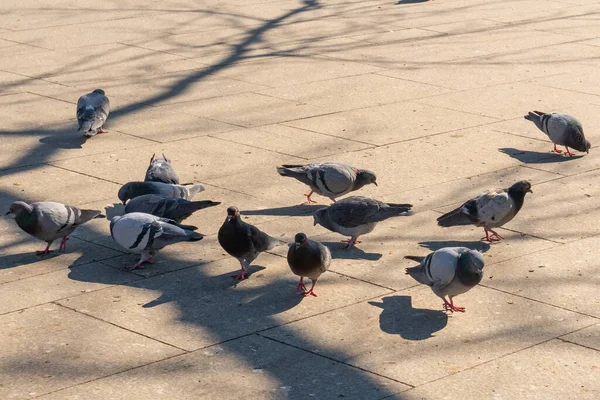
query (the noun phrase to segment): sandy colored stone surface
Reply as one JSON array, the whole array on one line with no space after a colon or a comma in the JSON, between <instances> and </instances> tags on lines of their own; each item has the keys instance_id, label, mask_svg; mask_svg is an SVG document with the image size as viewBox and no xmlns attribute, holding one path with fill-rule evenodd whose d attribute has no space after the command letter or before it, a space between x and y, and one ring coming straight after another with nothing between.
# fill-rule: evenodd
<instances>
[{"instance_id":1,"label":"sandy colored stone surface","mask_svg":"<svg viewBox=\"0 0 600 400\"><path fill-rule=\"evenodd\" d=\"M600 167L600 90L597 67L600 56L600 7L595 0L443 0L357 1L225 0L141 2L137 0L96 2L4 0L0 16L0 211L3 215L14 200L55 201L105 212L107 218L89 221L71 234L65 253L39 257L33 253L45 244L20 230L9 217L0 216L0 349L0 399L99 399L208 398L303 399L510 399L598 398L599 305L596 255L600 236L596 198ZM125 211L116 194L124 183L142 180L152 154L168 156L182 183L202 183L207 188L192 199L221 202L184 220L206 236L199 242L174 244L160 251L143 270L125 271L140 257L115 243L110 234L110 219ZM277 165L337 161L376 172L378 186L370 185L350 194L414 205L411 214L382 222L353 249L343 249L342 236L314 223L312 214L332 201L314 194L315 204L306 204L307 185L276 173ZM287 266L288 245L278 246L254 260L249 279L238 283L239 262L221 249L217 235L229 206L238 206L244 221L289 244L299 231L330 247L333 257L329 270L318 279L315 298L296 293L298 279ZM485 262L482 284L455 300L467 313L443 313L440 299L404 272L415 263L404 256L422 256L446 246L465 246L482 251ZM524 178L534 185L517 217L497 230L507 239L497 244L482 243L483 229L472 226L440 228L435 221L442 213L491 188L506 187ZM581 120L592 151L572 157L552 153L551 141L523 116L531 110L566 112ZM97 88L105 89L112 105L105 133L85 141L77 131L76 99Z\"/></svg>"}]
</instances>

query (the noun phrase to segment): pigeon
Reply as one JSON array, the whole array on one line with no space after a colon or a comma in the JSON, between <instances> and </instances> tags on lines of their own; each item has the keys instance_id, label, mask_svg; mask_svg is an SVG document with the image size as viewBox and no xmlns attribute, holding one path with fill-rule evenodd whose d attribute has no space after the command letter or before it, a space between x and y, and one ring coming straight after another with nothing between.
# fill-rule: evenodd
<instances>
[{"instance_id":1,"label":"pigeon","mask_svg":"<svg viewBox=\"0 0 600 400\"><path fill-rule=\"evenodd\" d=\"M531 184L525 180L517 182L507 189L497 189L488 191L473 199L469 200L459 207L437 218L438 225L442 227L447 227L463 225L473 225L484 228L486 237L481 239L490 242L502 240L503 236L494 231L493 228L500 227L512 220L523 206L524 200L526 193L533 193L531 189ZM488 235L491 231L492 236Z\"/></svg>"},{"instance_id":2,"label":"pigeon","mask_svg":"<svg viewBox=\"0 0 600 400\"><path fill-rule=\"evenodd\" d=\"M62 238L59 251L66 251L66 244L68 237L76 228L92 219L106 217L99 210L89 210L54 202L37 202L29 204L22 201L17 201L12 203L6 215L14 214L17 225L23 230L32 236L48 243L45 250L35 252L39 255L44 255L52 252L49 249L52 243L57 239Z\"/></svg>"},{"instance_id":3,"label":"pigeon","mask_svg":"<svg viewBox=\"0 0 600 400\"><path fill-rule=\"evenodd\" d=\"M351 237L343 242L347 242L346 248L350 248L357 243L361 242L356 240L359 236L371 232L375 227L377 223L391 217L398 216L409 211L413 206L410 204L400 204L386 203L370 198L359 196L352 196L343 199L328 207L317 210L314 215L314 225L319 224L330 230Z\"/></svg>"},{"instance_id":4,"label":"pigeon","mask_svg":"<svg viewBox=\"0 0 600 400\"><path fill-rule=\"evenodd\" d=\"M172 244L185 241L190 242L199 241L203 239L203 235L192 231L170 219L157 217L146 213L136 212L114 217L110 224L110 230L112 238L122 247L134 253L141 254L141 258L137 263L130 267L125 268L129 270L139 269L143 268L142 264L146 262L151 262L155 254L161 249Z\"/></svg>"},{"instance_id":5,"label":"pigeon","mask_svg":"<svg viewBox=\"0 0 600 400\"><path fill-rule=\"evenodd\" d=\"M239 211L237 207L232 206L227 209L227 218L219 230L218 235L218 240L222 248L229 254L237 259L240 263L242 269L240 274L232 276L238 280L242 280L248 278L247 269L260 253L266 251L283 244L283 242L268 235L252 225L248 224L241 220Z\"/></svg>"},{"instance_id":6,"label":"pigeon","mask_svg":"<svg viewBox=\"0 0 600 400\"><path fill-rule=\"evenodd\" d=\"M585 138L581 123L575 118L567 114L553 113L546 113L538 111L534 111L527 114L524 118L535 123L536 126L547 135L554 144L554 148L553 152L561 153L561 150L557 149L556 145L560 145L565 146L566 150L565 154L572 156L575 155L569 151L569 147L579 151L588 153L591 146L590 142Z\"/></svg>"},{"instance_id":7,"label":"pigeon","mask_svg":"<svg viewBox=\"0 0 600 400\"><path fill-rule=\"evenodd\" d=\"M277 168L277 172L282 176L292 177L309 186L311 190L310 193L304 195L307 199L309 203L316 203L311 197L313 192L329 198L335 203L335 199L348 193L359 189L368 184L375 184L377 187L376 176L373 172L354 168L344 163L338 162L327 162L325 163L316 163L304 165L283 165Z\"/></svg>"},{"instance_id":8,"label":"pigeon","mask_svg":"<svg viewBox=\"0 0 600 400\"><path fill-rule=\"evenodd\" d=\"M207 200L205 201L195 201L191 202L181 198L173 198L161 195L152 194L148 194L133 198L127 204L125 208L125 213L140 212L151 214L163 218L174 220L179 223L193 214L194 212L204 208L213 207L222 203Z\"/></svg>"},{"instance_id":9,"label":"pigeon","mask_svg":"<svg viewBox=\"0 0 600 400\"><path fill-rule=\"evenodd\" d=\"M129 182L121 187L118 193L118 197L123 203L125 205L129 199L148 194L157 194L174 198L182 198L186 200L190 200L195 195L200 192L205 190L204 186L200 184L180 185L169 184L158 182Z\"/></svg>"},{"instance_id":10,"label":"pigeon","mask_svg":"<svg viewBox=\"0 0 600 400\"><path fill-rule=\"evenodd\" d=\"M471 250L464 247L448 247L437 250L425 257L407 256L404 258L419 262L420 265L406 269L406 273L420 283L430 286L435 294L443 299L445 310L461 312L466 310L462 307L455 306L452 298L468 291L482 280L483 276L484 260L482 254L475 250ZM447 295L450 301L445 300Z\"/></svg>"},{"instance_id":11,"label":"pigeon","mask_svg":"<svg viewBox=\"0 0 600 400\"><path fill-rule=\"evenodd\" d=\"M163 153L163 158L155 158L155 153L151 158L150 163L147 169L145 179L146 182L160 182L168 184L180 184L179 179L177 175L170 162Z\"/></svg>"},{"instance_id":12,"label":"pigeon","mask_svg":"<svg viewBox=\"0 0 600 400\"><path fill-rule=\"evenodd\" d=\"M316 297L318 295L314 291L314 287L319 277L328 269L331 262L331 252L325 245L311 240L303 233L298 233L295 237L295 243L290 246L287 256L288 263L293 273L301 278L297 287L297 292L302 291L305 296L311 295ZM309 291L306 291L306 287L303 281L304 277L311 279L312 285Z\"/></svg>"},{"instance_id":13,"label":"pigeon","mask_svg":"<svg viewBox=\"0 0 600 400\"><path fill-rule=\"evenodd\" d=\"M77 104L77 119L79 124L78 131L83 133L87 138L103 132L102 128L110 112L110 105L109 100L105 95L104 89L97 89L92 92L84 95L79 98Z\"/></svg>"}]
</instances>

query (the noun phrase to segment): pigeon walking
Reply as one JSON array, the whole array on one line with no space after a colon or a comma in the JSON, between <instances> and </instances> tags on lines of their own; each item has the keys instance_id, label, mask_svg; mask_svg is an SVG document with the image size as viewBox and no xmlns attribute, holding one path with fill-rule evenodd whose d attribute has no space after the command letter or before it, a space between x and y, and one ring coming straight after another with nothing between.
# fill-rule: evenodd
<instances>
[{"instance_id":1,"label":"pigeon walking","mask_svg":"<svg viewBox=\"0 0 600 400\"><path fill-rule=\"evenodd\" d=\"M227 218L219 230L218 235L218 241L224 250L239 261L241 266L241 273L232 277L241 280L248 278L247 270L251 264L258 256L262 252L273 249L275 247L285 243L268 235L252 225L248 224L241 220L239 211L237 207L232 206L227 209Z\"/></svg>"},{"instance_id":2,"label":"pigeon walking","mask_svg":"<svg viewBox=\"0 0 600 400\"><path fill-rule=\"evenodd\" d=\"M170 162L163 153L163 158L155 158L155 153L151 158L150 163L147 169L145 177L145 182L160 182L168 184L179 184L179 179L177 175Z\"/></svg>"},{"instance_id":3,"label":"pigeon walking","mask_svg":"<svg viewBox=\"0 0 600 400\"><path fill-rule=\"evenodd\" d=\"M28 204L22 201L13 202L5 215L14 214L17 225L24 231L36 238L47 242L47 246L44 250L35 252L39 255L44 255L51 252L50 247L55 240L62 238L59 251L66 251L66 243L70 234L79 226L95 218L102 218L106 217L99 210L88 210L55 202L39 202Z\"/></svg>"},{"instance_id":4,"label":"pigeon walking","mask_svg":"<svg viewBox=\"0 0 600 400\"><path fill-rule=\"evenodd\" d=\"M488 191L473 199L469 200L459 207L437 218L438 225L444 227L449 227L463 225L473 225L484 228L486 237L481 239L490 242L502 240L504 238L492 229L502 226L512 220L523 206L524 200L526 193L533 193L531 189L531 184L527 181L523 180L516 183L507 189L497 189Z\"/></svg>"},{"instance_id":5,"label":"pigeon walking","mask_svg":"<svg viewBox=\"0 0 600 400\"><path fill-rule=\"evenodd\" d=\"M295 237L295 242L290 247L287 256L288 263L293 273L301 278L297 287L297 292L302 291L304 296L311 295L316 297L318 295L314 291L315 284L320 276L327 271L331 262L331 254L329 248L322 244L311 240L303 233L298 233ZM312 285L309 291L306 291L306 287L304 283L304 277L311 279Z\"/></svg>"},{"instance_id":6,"label":"pigeon walking","mask_svg":"<svg viewBox=\"0 0 600 400\"><path fill-rule=\"evenodd\" d=\"M444 305L445 310L461 312L466 310L462 307L455 306L452 298L468 291L482 280L483 276L484 260L482 255L477 251L462 247L448 247L437 250L425 257L407 256L404 258L419 262L420 265L406 269L406 274L408 274L417 281L431 287L433 292L444 301ZM448 295L449 301L445 300Z\"/></svg>"},{"instance_id":7,"label":"pigeon walking","mask_svg":"<svg viewBox=\"0 0 600 400\"><path fill-rule=\"evenodd\" d=\"M113 218L110 224L110 230L112 238L122 247L136 254L141 254L141 258L137 263L130 267L126 267L127 270L139 269L143 268L142 264L146 262L151 262L155 254L161 249L172 244L186 241L190 242L202 240L203 235L179 225L175 221L143 213L136 212L118 216Z\"/></svg>"},{"instance_id":8,"label":"pigeon walking","mask_svg":"<svg viewBox=\"0 0 600 400\"><path fill-rule=\"evenodd\" d=\"M97 89L92 92L84 95L79 98L77 104L77 118L79 126L78 131L83 133L87 138L103 132L102 128L110 112L110 104L109 100L105 95L104 89Z\"/></svg>"},{"instance_id":9,"label":"pigeon walking","mask_svg":"<svg viewBox=\"0 0 600 400\"><path fill-rule=\"evenodd\" d=\"M140 212L151 214L163 218L174 220L179 224L198 210L219 205L221 203L207 200L203 201L190 201L180 198L173 198L161 195L149 194L133 198L127 204L125 208L125 213Z\"/></svg>"},{"instance_id":10,"label":"pigeon walking","mask_svg":"<svg viewBox=\"0 0 600 400\"><path fill-rule=\"evenodd\" d=\"M554 144L554 148L553 152L561 153L561 150L557 149L556 145L560 145L565 146L566 150L565 154L572 156L575 155L569 151L569 147L579 151L588 153L591 146L590 142L585 137L581 123L575 118L567 114L553 113L546 113L538 111L534 111L527 114L524 118L535 123L536 126L547 135Z\"/></svg>"},{"instance_id":11,"label":"pigeon walking","mask_svg":"<svg viewBox=\"0 0 600 400\"><path fill-rule=\"evenodd\" d=\"M125 205L128 200L147 194L156 194L174 198L182 198L186 200L189 200L198 193L205 190L204 186L200 184L180 185L169 184L158 182L129 182L121 187L118 193L118 197Z\"/></svg>"},{"instance_id":12,"label":"pigeon walking","mask_svg":"<svg viewBox=\"0 0 600 400\"><path fill-rule=\"evenodd\" d=\"M343 199L328 207L317 210L314 215L314 225L319 224L328 229L351 238L343 242L347 242L346 248L350 248L356 243L360 243L357 239L359 236L371 232L380 221L406 213L412 208L412 204L402 204L386 203L370 198L359 196L353 196Z\"/></svg>"},{"instance_id":13,"label":"pigeon walking","mask_svg":"<svg viewBox=\"0 0 600 400\"><path fill-rule=\"evenodd\" d=\"M377 187L376 176L373 172L354 168L344 163L338 162L327 162L325 163L316 163L304 165L283 165L277 168L277 172L282 176L292 177L309 186L311 190L306 196L309 203L316 203L310 196L314 193L330 198L335 204L335 199L348 193L359 189L368 184L375 184Z\"/></svg>"}]
</instances>

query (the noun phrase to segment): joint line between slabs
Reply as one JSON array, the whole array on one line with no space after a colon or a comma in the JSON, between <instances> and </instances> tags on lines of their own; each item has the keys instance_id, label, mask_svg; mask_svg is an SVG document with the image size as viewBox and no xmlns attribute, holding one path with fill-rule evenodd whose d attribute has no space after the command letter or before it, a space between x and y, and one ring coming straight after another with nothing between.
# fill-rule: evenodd
<instances>
[{"instance_id":1,"label":"joint line between slabs","mask_svg":"<svg viewBox=\"0 0 600 400\"><path fill-rule=\"evenodd\" d=\"M112 183L117 185L122 186L122 184L114 181L84 173L79 171L72 170L68 168L52 164L52 161L46 164L52 167L81 175L100 180L105 182Z\"/></svg>"},{"instance_id":2,"label":"joint line between slabs","mask_svg":"<svg viewBox=\"0 0 600 400\"><path fill-rule=\"evenodd\" d=\"M300 159L304 161L308 161L308 158L291 154L286 153L274 150L262 148L257 146L244 143L240 143L232 140L218 137L212 135L219 135L217 134L210 134L206 136L208 136L216 140L222 141L227 143L231 143L239 145L247 146L251 148L257 149L270 152L277 154Z\"/></svg>"},{"instance_id":3,"label":"joint line between slabs","mask_svg":"<svg viewBox=\"0 0 600 400\"><path fill-rule=\"evenodd\" d=\"M415 386L405 382L371 371L366 369L334 358L323 354L315 353L311 351L295 345L272 338L273 337L264 336L257 332L257 335L268 340L287 346L291 347L296 349L310 354L316 356L356 369L374 375L405 385L411 388L415 388Z\"/></svg>"},{"instance_id":4,"label":"joint line between slabs","mask_svg":"<svg viewBox=\"0 0 600 400\"><path fill-rule=\"evenodd\" d=\"M568 340L561 337L557 337L557 340L559 340L564 343L572 344L578 346L591 350L598 352L600 352L600 350L597 349L586 345Z\"/></svg>"}]
</instances>

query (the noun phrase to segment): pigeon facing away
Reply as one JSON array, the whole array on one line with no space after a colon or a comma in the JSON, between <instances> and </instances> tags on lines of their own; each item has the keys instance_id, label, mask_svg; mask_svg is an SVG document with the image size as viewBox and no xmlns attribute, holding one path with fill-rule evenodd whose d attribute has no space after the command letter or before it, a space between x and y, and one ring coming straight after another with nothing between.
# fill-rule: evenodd
<instances>
[{"instance_id":1,"label":"pigeon facing away","mask_svg":"<svg viewBox=\"0 0 600 400\"><path fill-rule=\"evenodd\" d=\"M380 221L406 213L412 208L412 204L400 204L386 203L370 198L359 196L353 196L343 199L328 207L317 210L314 215L314 225L319 224L330 230L350 237L350 239L346 240L347 244L346 248L350 248L356 243L360 243L357 239L359 236L371 232Z\"/></svg>"},{"instance_id":2,"label":"pigeon facing away","mask_svg":"<svg viewBox=\"0 0 600 400\"><path fill-rule=\"evenodd\" d=\"M297 292L302 291L305 297L306 295L318 296L314 292L314 287L319 277L328 269L331 262L331 254L329 248L322 244L308 239L304 233L298 233L295 237L295 243L290 246L287 256L288 263L293 273L301 278L297 288ZM306 291L306 287L303 280L304 276L312 280L312 285L309 291Z\"/></svg>"},{"instance_id":3,"label":"pigeon facing away","mask_svg":"<svg viewBox=\"0 0 600 400\"><path fill-rule=\"evenodd\" d=\"M489 242L498 241L504 238L492 229L500 227L512 220L523 206L524 200L526 193L533 193L531 189L531 184L527 181L523 180L516 183L507 189L497 189L489 191L473 199L469 200L459 207L441 216L437 220L439 226L446 227L465 225L473 225L484 228L486 237L481 239ZM492 236L488 235L491 231Z\"/></svg>"},{"instance_id":4,"label":"pigeon facing away","mask_svg":"<svg viewBox=\"0 0 600 400\"><path fill-rule=\"evenodd\" d=\"M219 230L218 235L218 241L224 250L239 261L242 269L241 273L232 277L241 280L248 278L247 269L260 253L271 249L285 243L268 235L252 225L248 224L241 220L239 211L237 207L232 206L227 209L227 218Z\"/></svg>"},{"instance_id":5,"label":"pigeon facing away","mask_svg":"<svg viewBox=\"0 0 600 400\"><path fill-rule=\"evenodd\" d=\"M203 235L184 228L184 226L178 225L175 221L158 217L144 213L135 212L121 216L117 216L112 219L110 226L111 235L117 244L126 249L134 253L141 254L140 260L132 266L125 269L131 270L143 268L142 264L146 262L151 262L154 255L161 249L169 245L180 242L189 241L198 241L202 239Z\"/></svg>"},{"instance_id":6,"label":"pigeon facing away","mask_svg":"<svg viewBox=\"0 0 600 400\"><path fill-rule=\"evenodd\" d=\"M581 123L575 118L567 114L553 113L546 113L538 111L534 111L527 114L524 118L535 123L536 126L547 135L554 144L554 152L561 153L561 150L557 149L555 145L560 145L565 146L566 150L565 154L572 156L575 155L569 151L569 147L579 151L588 153L591 146L590 142L585 138Z\"/></svg>"},{"instance_id":7,"label":"pigeon facing away","mask_svg":"<svg viewBox=\"0 0 600 400\"><path fill-rule=\"evenodd\" d=\"M405 258L415 261L420 262L420 265L406 269L406 273L420 283L430 286L435 294L439 297L443 299L445 310L464 312L465 308L455 306L452 298L468 291L482 280L483 276L484 260L482 255L477 251L462 247L448 247L437 250L425 257L407 256ZM450 301L445 300L447 295Z\"/></svg>"},{"instance_id":8,"label":"pigeon facing away","mask_svg":"<svg viewBox=\"0 0 600 400\"><path fill-rule=\"evenodd\" d=\"M102 218L106 217L99 210L88 210L55 202L39 202L28 204L22 201L12 203L6 215L15 214L15 220L18 226L24 231L36 238L47 242L47 247L42 251L35 252L40 255L51 253L49 249L52 243L57 239L62 238L59 251L65 251L68 237L77 227L95 218Z\"/></svg>"},{"instance_id":9,"label":"pigeon facing away","mask_svg":"<svg viewBox=\"0 0 600 400\"><path fill-rule=\"evenodd\" d=\"M304 165L283 165L277 168L277 172L282 176L292 177L309 186L311 189L310 193L305 195L309 203L317 203L311 199L312 194L316 192L318 194L329 198L335 203L335 199L348 193L359 189L368 184L375 184L377 187L376 176L373 172L354 168L344 163L338 162L327 162L325 163L316 163Z\"/></svg>"},{"instance_id":10,"label":"pigeon facing away","mask_svg":"<svg viewBox=\"0 0 600 400\"><path fill-rule=\"evenodd\" d=\"M179 184L179 179L177 175L170 162L163 153L163 158L155 158L155 153L151 158L150 163L147 169L145 177L145 182L160 182L168 184Z\"/></svg>"},{"instance_id":11,"label":"pigeon facing away","mask_svg":"<svg viewBox=\"0 0 600 400\"><path fill-rule=\"evenodd\" d=\"M140 212L151 214L163 218L174 220L179 223L200 209L216 206L222 203L207 200L205 201L190 201L180 198L173 198L161 195L151 194L136 197L129 201L125 208L125 213Z\"/></svg>"},{"instance_id":12,"label":"pigeon facing away","mask_svg":"<svg viewBox=\"0 0 600 400\"><path fill-rule=\"evenodd\" d=\"M101 89L97 89L92 92L84 95L79 98L77 104L77 118L79 125L78 131L83 133L85 136L90 137L103 132L102 128L110 112L110 106L109 99L105 96L105 92Z\"/></svg>"},{"instance_id":13,"label":"pigeon facing away","mask_svg":"<svg viewBox=\"0 0 600 400\"><path fill-rule=\"evenodd\" d=\"M148 194L157 194L174 198L182 198L186 200L189 200L198 193L205 190L204 186L200 184L180 185L169 184L158 182L129 182L121 187L118 193L118 197L125 205L129 199Z\"/></svg>"}]
</instances>

